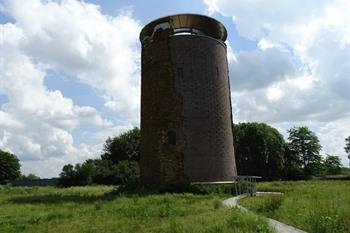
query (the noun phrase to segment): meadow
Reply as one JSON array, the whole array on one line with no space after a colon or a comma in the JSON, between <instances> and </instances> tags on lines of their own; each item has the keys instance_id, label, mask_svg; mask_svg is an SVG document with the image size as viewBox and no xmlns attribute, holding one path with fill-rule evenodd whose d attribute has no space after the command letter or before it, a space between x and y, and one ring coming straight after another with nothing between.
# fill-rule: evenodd
<instances>
[{"instance_id":1,"label":"meadow","mask_svg":"<svg viewBox=\"0 0 350 233\"><path fill-rule=\"evenodd\" d=\"M299 228L311 233L341 233L350 232L350 181L301 181L297 182L266 182L258 184L258 191L267 191L282 192L285 194L280 196L274 195L269 195L257 197L241 199L239 203L242 205L255 212Z\"/></svg>"},{"instance_id":2,"label":"meadow","mask_svg":"<svg viewBox=\"0 0 350 233\"><path fill-rule=\"evenodd\" d=\"M46 232L53 233L57 232L76 233L102 232L106 233L111 232L143 232L180 233L184 232L227 233L231 232L240 233L256 232L261 233L270 232L266 220L253 214L242 213L235 209L230 209L222 206L222 200L228 198L229 194L218 193L210 194L194 194L190 193L178 194L165 193L129 192L120 191L111 186L98 186L65 188L43 187L20 187L0 186L0 232L9 233L27 232L36 233Z\"/></svg>"}]
</instances>

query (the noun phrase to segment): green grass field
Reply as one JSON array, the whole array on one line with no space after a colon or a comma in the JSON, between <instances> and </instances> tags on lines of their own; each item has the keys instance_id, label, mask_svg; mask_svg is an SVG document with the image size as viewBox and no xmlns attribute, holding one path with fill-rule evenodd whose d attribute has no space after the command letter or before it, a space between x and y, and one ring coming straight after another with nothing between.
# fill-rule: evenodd
<instances>
[{"instance_id":1,"label":"green grass field","mask_svg":"<svg viewBox=\"0 0 350 233\"><path fill-rule=\"evenodd\" d=\"M28 188L13 188L4 185L0 190L0 233L7 233L30 232L34 233L47 232L60 232L69 233L82 232L86 233L91 232L160 232L164 233L199 232L217 233L228 232L261 232L270 232L265 220L252 214L242 213L235 209L230 209L221 205L222 200L226 199L229 195L221 194L199 195L189 194L139 194L121 193L108 186L80 187L62 189L50 187Z\"/></svg>"},{"instance_id":2,"label":"green grass field","mask_svg":"<svg viewBox=\"0 0 350 233\"><path fill-rule=\"evenodd\" d=\"M337 233L350 232L350 181L309 181L305 182L274 182L258 183L258 191L276 191L283 192L284 196L266 196L242 199L239 203L253 211L297 227L311 233Z\"/></svg>"}]
</instances>

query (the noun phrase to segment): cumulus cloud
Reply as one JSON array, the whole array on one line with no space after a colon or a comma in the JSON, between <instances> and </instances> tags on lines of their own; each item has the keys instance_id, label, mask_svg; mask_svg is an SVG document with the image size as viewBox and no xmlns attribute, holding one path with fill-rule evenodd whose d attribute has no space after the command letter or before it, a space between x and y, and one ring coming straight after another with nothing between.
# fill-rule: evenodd
<instances>
[{"instance_id":1,"label":"cumulus cloud","mask_svg":"<svg viewBox=\"0 0 350 233\"><path fill-rule=\"evenodd\" d=\"M350 5L349 1L339 0L330 2L313 0L307 1L254 1L204 0L207 5L209 14L218 13L231 18L240 36L257 42L257 49L252 51L234 51L235 60L230 60L230 73L232 85L232 99L235 121L261 121L280 126L285 132L287 126L318 124L317 132L325 146L323 150L329 153L337 153L345 158L343 147L344 135L350 135L350 93L350 23L348 16ZM332 137L332 143L328 143L326 138Z\"/></svg>"},{"instance_id":2,"label":"cumulus cloud","mask_svg":"<svg viewBox=\"0 0 350 233\"><path fill-rule=\"evenodd\" d=\"M17 154L20 158L24 172L33 172L44 177L57 175L63 164L70 162L75 163L97 156L102 143L105 138L99 138L93 146L75 142L73 134L83 123L98 127L103 132L119 132L118 128L129 127L132 122L138 122L139 102L139 80L137 73L139 68L138 35L140 27L137 21L130 15L124 12L115 17L103 15L98 6L74 0L62 1L49 1L33 0L23 1L11 0L4 3L0 9L14 19L14 23L0 24L0 95L7 96L7 102L0 107L0 148ZM119 116L131 119L121 125L115 125L112 121L104 119L96 109L90 106L79 106L71 99L66 97L58 90L49 90L44 83L46 73L51 70L58 70L94 88L105 101L105 107L113 106L113 110L117 111Z\"/></svg>"},{"instance_id":3,"label":"cumulus cloud","mask_svg":"<svg viewBox=\"0 0 350 233\"><path fill-rule=\"evenodd\" d=\"M136 120L139 112L139 48L138 36L140 29L140 25L126 11L115 17L103 15L97 5L89 4L73 0L65 1L49 1L32 0L28 1L7 1L7 13L16 20L16 24L25 36L20 44L21 49L35 58L49 65L53 68L62 70L77 78L81 81L99 90L101 95L106 101L105 106L117 111L123 115Z\"/></svg>"},{"instance_id":4,"label":"cumulus cloud","mask_svg":"<svg viewBox=\"0 0 350 233\"><path fill-rule=\"evenodd\" d=\"M72 100L67 98L63 97L60 91L51 91L47 90L43 83L45 72L34 65L28 57L15 51L11 51L7 49L6 54L0 51L0 70L2 70L0 77L0 93L7 96L8 102L2 106L0 113L1 122L0 135L1 146L19 155L22 161L33 160L38 160L48 157L56 157L68 155L74 155L78 152L74 145L74 141L72 136L69 132L76 128L80 123L85 122L96 125L107 126L111 124L109 121L103 119L96 110L88 106L81 107L74 104Z\"/></svg>"},{"instance_id":5,"label":"cumulus cloud","mask_svg":"<svg viewBox=\"0 0 350 233\"><path fill-rule=\"evenodd\" d=\"M276 37L284 36L296 27L307 23L314 19L324 16L329 1L321 0L313 0L305 1L301 0L287 1L281 1L269 0L263 1L255 0L241 1L219 0L204 0L204 1L208 7L208 12L211 14L217 12L232 18L240 34L245 37L251 39L259 39L268 34L276 35Z\"/></svg>"},{"instance_id":6,"label":"cumulus cloud","mask_svg":"<svg viewBox=\"0 0 350 233\"><path fill-rule=\"evenodd\" d=\"M323 146L323 151L328 154L335 155L340 155L344 154L345 140L345 138L349 136L350 117L344 117L346 118L341 118L334 121L328 122L325 124L320 125L319 133L320 137L320 141ZM345 157L347 156L342 156L342 160L344 165L349 165L349 160Z\"/></svg>"},{"instance_id":7,"label":"cumulus cloud","mask_svg":"<svg viewBox=\"0 0 350 233\"><path fill-rule=\"evenodd\" d=\"M62 171L62 167L68 163L73 164L80 163L88 158L93 158L97 157L102 148L101 145L94 146L90 146L83 144L76 148L79 153L74 156L69 155L57 157L43 157L39 162L36 160L29 160L22 163L21 171L26 174L33 173L33 172L41 177L47 177L56 176Z\"/></svg>"}]
</instances>

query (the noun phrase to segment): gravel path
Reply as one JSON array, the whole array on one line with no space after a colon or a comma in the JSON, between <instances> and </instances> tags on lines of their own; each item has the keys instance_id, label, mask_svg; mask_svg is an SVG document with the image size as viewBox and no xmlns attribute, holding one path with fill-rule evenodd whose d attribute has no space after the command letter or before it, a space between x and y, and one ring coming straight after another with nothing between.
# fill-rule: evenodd
<instances>
[{"instance_id":1,"label":"gravel path","mask_svg":"<svg viewBox=\"0 0 350 233\"><path fill-rule=\"evenodd\" d=\"M306 232L301 230L285 224L270 218L267 218L269 223L270 227L274 228L277 233L308 233ZM247 211L249 210L244 207L237 204L239 203L237 203L239 199L247 197L247 195L241 195L227 199L223 201L223 205L224 205L231 208L237 208L244 212L249 212ZM278 195L282 195L282 193L266 192L257 192L258 197L259 196L262 195L271 194Z\"/></svg>"}]
</instances>

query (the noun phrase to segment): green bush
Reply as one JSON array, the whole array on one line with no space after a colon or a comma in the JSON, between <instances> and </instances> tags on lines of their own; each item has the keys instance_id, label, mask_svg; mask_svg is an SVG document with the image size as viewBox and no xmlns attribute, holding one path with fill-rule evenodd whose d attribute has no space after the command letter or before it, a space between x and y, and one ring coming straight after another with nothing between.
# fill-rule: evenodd
<instances>
[{"instance_id":1,"label":"green bush","mask_svg":"<svg viewBox=\"0 0 350 233\"><path fill-rule=\"evenodd\" d=\"M260 213L271 213L279 209L281 206L283 202L283 196L281 195L270 195L263 197L263 202L259 203L259 204L257 207L257 211Z\"/></svg>"},{"instance_id":2,"label":"green bush","mask_svg":"<svg viewBox=\"0 0 350 233\"><path fill-rule=\"evenodd\" d=\"M120 161L115 167L114 171L116 176L116 183L119 184L127 185L136 184L139 182L139 166L137 162L133 161Z\"/></svg>"},{"instance_id":3,"label":"green bush","mask_svg":"<svg viewBox=\"0 0 350 233\"><path fill-rule=\"evenodd\" d=\"M112 161L96 159L97 160L88 160L81 164L77 164L74 166L69 164L64 166L62 171L60 175L59 185L64 187L75 186L80 186L97 184L112 185L133 185L138 183L139 179L139 164L135 161L121 161L116 164Z\"/></svg>"},{"instance_id":4,"label":"green bush","mask_svg":"<svg viewBox=\"0 0 350 233\"><path fill-rule=\"evenodd\" d=\"M265 208L267 212L271 212L275 211L281 207L283 200L283 196L281 195L270 195L272 196L268 196L268 197L265 201Z\"/></svg>"}]
</instances>

